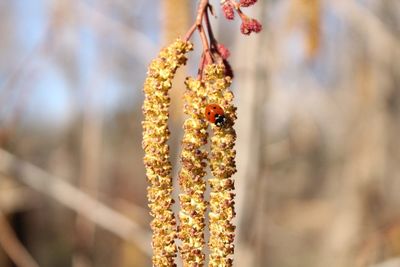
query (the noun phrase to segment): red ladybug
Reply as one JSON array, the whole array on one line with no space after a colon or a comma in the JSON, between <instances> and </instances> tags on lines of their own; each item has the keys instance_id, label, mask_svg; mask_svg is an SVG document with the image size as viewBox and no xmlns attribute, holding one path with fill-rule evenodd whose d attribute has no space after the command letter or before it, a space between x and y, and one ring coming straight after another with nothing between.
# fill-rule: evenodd
<instances>
[{"instance_id":1,"label":"red ladybug","mask_svg":"<svg viewBox=\"0 0 400 267\"><path fill-rule=\"evenodd\" d=\"M221 127L225 125L226 119L224 114L224 110L217 104L210 104L206 106L205 111L205 115L208 121L215 124L216 126Z\"/></svg>"}]
</instances>

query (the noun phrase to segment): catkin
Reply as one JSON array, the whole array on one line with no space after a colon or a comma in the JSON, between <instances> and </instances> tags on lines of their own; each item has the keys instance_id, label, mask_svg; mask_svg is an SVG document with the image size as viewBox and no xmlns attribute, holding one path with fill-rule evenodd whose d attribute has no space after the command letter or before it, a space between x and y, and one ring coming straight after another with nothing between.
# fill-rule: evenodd
<instances>
[{"instance_id":1,"label":"catkin","mask_svg":"<svg viewBox=\"0 0 400 267\"><path fill-rule=\"evenodd\" d=\"M184 131L181 156L182 167L179 176L179 181L182 193L179 196L181 206L181 210L179 214L180 221L179 230L179 236L182 242L180 249L180 253L182 258L183 266L187 267L204 265L205 256L202 251L205 243L204 239L205 213L207 207L204 198L204 193L206 188L206 184L204 180L207 155L204 146L207 142L208 135L207 130L207 123L204 118L203 114L206 101L206 91L204 85L201 81L189 78L185 82L187 89L184 96L185 101L184 112L189 116L184 123Z\"/></svg>"},{"instance_id":2,"label":"catkin","mask_svg":"<svg viewBox=\"0 0 400 267\"><path fill-rule=\"evenodd\" d=\"M168 122L170 101L169 92L171 88L174 75L179 66L186 63L186 53L192 49L192 45L188 42L177 40L169 46L163 49L155 60L151 62L144 85L145 100L143 106L144 121L142 122L143 130L143 139L142 146L145 152L144 161L146 169L146 173L149 183L147 196L149 203L150 213L153 218L151 223L151 227L153 232L152 240L153 254L152 260L154 266L176 266L174 260L177 250L174 239L177 235L175 217L171 209L173 202L171 195L172 189L171 164L169 158L169 147L167 143L169 136Z\"/></svg>"},{"instance_id":3,"label":"catkin","mask_svg":"<svg viewBox=\"0 0 400 267\"><path fill-rule=\"evenodd\" d=\"M236 138L236 134L233 125L236 118L236 108L232 105L233 94L229 89L231 82L231 78L226 75L226 71L224 65L220 64L209 64L205 70L205 82L208 98L208 102L218 104L224 109L226 120L225 126L221 127L212 124L213 135L211 139L210 167L213 178L209 179L209 183L211 188L210 197L210 204L209 223L210 233L209 246L210 250L209 261L209 267L217 267L232 266L233 261L231 257L234 251L234 247L233 243L235 234L235 227L232 223L232 220L235 215L234 206L234 182L231 177L236 172L235 157L236 153L234 146Z\"/></svg>"}]
</instances>

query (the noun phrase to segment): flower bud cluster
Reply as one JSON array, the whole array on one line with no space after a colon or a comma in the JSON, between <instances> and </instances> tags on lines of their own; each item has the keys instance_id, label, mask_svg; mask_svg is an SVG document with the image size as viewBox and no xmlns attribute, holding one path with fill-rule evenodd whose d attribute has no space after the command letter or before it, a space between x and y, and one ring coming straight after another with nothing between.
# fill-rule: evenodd
<instances>
[{"instance_id":1,"label":"flower bud cluster","mask_svg":"<svg viewBox=\"0 0 400 267\"><path fill-rule=\"evenodd\" d=\"M211 125L214 133L211 139L210 167L213 178L209 179L211 189L210 196L210 204L209 223L210 233L209 246L210 250L209 261L209 267L226 266L232 266L232 258L230 258L234 251L234 247L233 243L235 234L235 226L231 223L235 215L234 206L234 182L231 177L236 171L235 157L236 153L234 146L236 138L236 134L233 125L236 118L236 108L233 104L233 94L229 89L231 82L231 78L226 75L226 70L224 64L212 64L205 67L205 83L208 94L208 102L220 105L224 110L224 115L226 118L226 125L222 127Z\"/></svg>"},{"instance_id":2,"label":"flower bud cluster","mask_svg":"<svg viewBox=\"0 0 400 267\"><path fill-rule=\"evenodd\" d=\"M144 161L147 176L149 183L147 198L148 197L150 212L153 218L151 225L153 232L152 242L153 252L153 266L175 266L174 260L177 251L174 239L176 238L176 223L174 215L171 209L173 202L171 195L172 189L171 164L169 160L169 147L167 143L169 136L168 122L170 101L169 93L175 73L178 67L186 63L186 53L192 49L191 43L178 40L169 46L163 49L155 60L151 62L144 85L145 100L143 106L144 121L142 122L143 130L143 139L142 146L145 152Z\"/></svg>"},{"instance_id":3,"label":"flower bud cluster","mask_svg":"<svg viewBox=\"0 0 400 267\"><path fill-rule=\"evenodd\" d=\"M256 19L248 18L244 18L242 21L241 28L240 26L241 32L242 34L249 35L253 32L257 33L261 31L262 30L262 26Z\"/></svg>"},{"instance_id":4,"label":"flower bud cluster","mask_svg":"<svg viewBox=\"0 0 400 267\"><path fill-rule=\"evenodd\" d=\"M187 89L184 95L184 112L189 116L184 123L184 133L182 143L181 161L182 167L179 176L180 187L182 192L179 196L181 207L179 214L180 222L178 235L183 244L179 248L182 259L183 266L187 267L204 265L205 256L202 251L205 243L204 237L205 219L205 212L207 208L207 204L204 199L204 195L206 188L206 184L203 178L206 174L205 170L207 157L207 152L204 147L206 145L208 137L207 128L208 125L204 118L203 112L206 104L206 90L203 83L199 80L188 78L185 82Z\"/></svg>"},{"instance_id":5,"label":"flower bud cluster","mask_svg":"<svg viewBox=\"0 0 400 267\"><path fill-rule=\"evenodd\" d=\"M231 20L235 19L234 18L235 13L234 12L234 8L232 4L228 1L224 1L224 3L222 3L222 11L226 19Z\"/></svg>"},{"instance_id":6,"label":"flower bud cluster","mask_svg":"<svg viewBox=\"0 0 400 267\"><path fill-rule=\"evenodd\" d=\"M248 7L253 5L258 1L256 0L240 0L239 4L240 4L241 7Z\"/></svg>"},{"instance_id":7,"label":"flower bud cluster","mask_svg":"<svg viewBox=\"0 0 400 267\"><path fill-rule=\"evenodd\" d=\"M241 1L237 2L234 0L222 0L221 5L222 11L225 17L229 20L233 20L234 18L234 11L236 11L240 17L242 21L240 29L242 34L246 35L250 35L253 32L257 33L261 31L262 27L261 23L257 20L253 18L251 18L244 14L242 10L241 11L241 7L248 7L253 5L258 1L256 0L239 0Z\"/></svg>"},{"instance_id":8,"label":"flower bud cluster","mask_svg":"<svg viewBox=\"0 0 400 267\"><path fill-rule=\"evenodd\" d=\"M228 59L230 55L230 51L222 44L218 44L217 46L217 50L218 52L224 60Z\"/></svg>"}]
</instances>

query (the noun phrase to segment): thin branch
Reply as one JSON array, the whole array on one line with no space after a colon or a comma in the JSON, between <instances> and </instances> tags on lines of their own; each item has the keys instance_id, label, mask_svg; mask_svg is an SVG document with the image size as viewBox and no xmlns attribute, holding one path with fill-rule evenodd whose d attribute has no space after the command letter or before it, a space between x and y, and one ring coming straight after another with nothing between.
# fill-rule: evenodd
<instances>
[{"instance_id":1,"label":"thin branch","mask_svg":"<svg viewBox=\"0 0 400 267\"><path fill-rule=\"evenodd\" d=\"M202 44L203 46L203 52L205 55L205 56L207 63L208 64L212 63L212 60L211 53L207 37L205 33L204 29L202 25L200 25L198 30L199 30L200 35Z\"/></svg>"},{"instance_id":2,"label":"thin branch","mask_svg":"<svg viewBox=\"0 0 400 267\"><path fill-rule=\"evenodd\" d=\"M188 41L190 39L197 28L197 25L195 24L193 24L189 30L182 39L185 41Z\"/></svg>"},{"instance_id":3,"label":"thin branch","mask_svg":"<svg viewBox=\"0 0 400 267\"><path fill-rule=\"evenodd\" d=\"M208 0L201 0L201 1L198 7L197 14L195 22L191 27L184 37L183 40L188 41L191 37L193 33L194 33L197 28L198 30L200 26L201 27L204 14L207 10L208 4L209 6Z\"/></svg>"},{"instance_id":4,"label":"thin branch","mask_svg":"<svg viewBox=\"0 0 400 267\"><path fill-rule=\"evenodd\" d=\"M30 254L23 245L18 239L16 235L11 226L6 219L3 213L0 210L0 244L11 260L19 267L39 267L39 265Z\"/></svg>"},{"instance_id":5,"label":"thin branch","mask_svg":"<svg viewBox=\"0 0 400 267\"><path fill-rule=\"evenodd\" d=\"M206 54L202 53L198 70L198 74L197 78L198 80L202 80L202 76L204 68L206 64L206 60L205 55Z\"/></svg>"},{"instance_id":6,"label":"thin branch","mask_svg":"<svg viewBox=\"0 0 400 267\"><path fill-rule=\"evenodd\" d=\"M213 32L212 29L210 21L208 12L205 13L205 18L206 26L208 34L210 41L211 47L217 45L217 42Z\"/></svg>"},{"instance_id":7,"label":"thin branch","mask_svg":"<svg viewBox=\"0 0 400 267\"><path fill-rule=\"evenodd\" d=\"M204 19L204 17L208 12L209 4L209 0L201 0L201 1L198 7L197 14L195 22L191 27L184 37L183 40L188 41L196 30L198 31L200 36L203 48L203 55L204 53L206 63L209 64L213 62L213 61L210 49L209 41L205 32L204 28L202 24ZM204 65L200 64L199 69L200 77L202 73Z\"/></svg>"},{"instance_id":8,"label":"thin branch","mask_svg":"<svg viewBox=\"0 0 400 267\"><path fill-rule=\"evenodd\" d=\"M147 231L124 215L118 212L98 201L61 179L48 173L45 171L27 162L20 160L10 153L4 150L0 149L0 172L14 176L29 186L42 193L46 194L65 206L73 210L97 224L99 226L111 232L125 240L129 241L133 243L148 256L152 254L150 246L151 234Z\"/></svg>"}]
</instances>

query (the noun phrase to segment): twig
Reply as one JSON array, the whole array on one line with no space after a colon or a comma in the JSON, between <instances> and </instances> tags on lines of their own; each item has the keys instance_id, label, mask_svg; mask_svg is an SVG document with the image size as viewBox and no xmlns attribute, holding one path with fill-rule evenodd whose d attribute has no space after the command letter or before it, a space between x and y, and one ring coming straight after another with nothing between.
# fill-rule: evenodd
<instances>
[{"instance_id":1,"label":"twig","mask_svg":"<svg viewBox=\"0 0 400 267\"><path fill-rule=\"evenodd\" d=\"M197 29L200 27L201 27L203 18L204 15L207 10L208 4L209 6L208 0L201 0L201 1L198 7L197 14L195 22L191 27L184 37L183 40L188 41L192 36L192 35L195 31Z\"/></svg>"},{"instance_id":2,"label":"twig","mask_svg":"<svg viewBox=\"0 0 400 267\"><path fill-rule=\"evenodd\" d=\"M201 40L203 47L203 52L205 56L206 60L208 64L212 63L212 60L210 48L208 41L209 42L205 33L204 28L201 24L198 28L199 33L201 38Z\"/></svg>"},{"instance_id":3,"label":"twig","mask_svg":"<svg viewBox=\"0 0 400 267\"><path fill-rule=\"evenodd\" d=\"M197 25L195 24L193 24L189 30L185 35L183 38L184 41L188 41L190 39L197 28Z\"/></svg>"},{"instance_id":4,"label":"twig","mask_svg":"<svg viewBox=\"0 0 400 267\"><path fill-rule=\"evenodd\" d=\"M18 239L15 233L2 212L0 210L0 244L4 250L13 262L19 267L39 267L39 265L30 254Z\"/></svg>"},{"instance_id":5,"label":"twig","mask_svg":"<svg viewBox=\"0 0 400 267\"><path fill-rule=\"evenodd\" d=\"M133 243L148 256L152 254L150 246L151 235L148 231L144 229L124 215L118 212L89 196L63 180L50 174L43 170L29 163L18 159L9 152L0 149L0 172L14 176L29 186L40 192L46 194L65 206L73 210L97 224L99 226L111 232L120 237Z\"/></svg>"},{"instance_id":6,"label":"twig","mask_svg":"<svg viewBox=\"0 0 400 267\"><path fill-rule=\"evenodd\" d=\"M217 44L217 42L213 32L212 29L210 21L208 12L205 13L205 18L206 26L208 34L210 41L210 45L212 46L216 46Z\"/></svg>"},{"instance_id":7,"label":"twig","mask_svg":"<svg viewBox=\"0 0 400 267\"><path fill-rule=\"evenodd\" d=\"M199 79L201 79L204 68L205 65L210 64L214 61L213 60L210 48L210 42L206 34L202 23L205 16L208 15L209 1L207 0L201 0L197 12L197 14L195 22L188 31L183 38L183 40L188 41L196 30L199 32L200 37L203 48L203 50L204 62L202 57L202 59L199 66Z\"/></svg>"}]
</instances>

